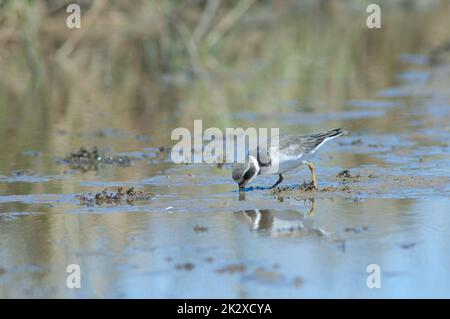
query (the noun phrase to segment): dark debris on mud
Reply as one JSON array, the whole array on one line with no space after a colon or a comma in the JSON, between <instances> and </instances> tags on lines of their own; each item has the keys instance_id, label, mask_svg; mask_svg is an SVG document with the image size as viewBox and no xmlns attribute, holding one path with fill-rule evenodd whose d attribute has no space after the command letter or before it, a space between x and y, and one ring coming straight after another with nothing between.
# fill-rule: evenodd
<instances>
[{"instance_id":1,"label":"dark debris on mud","mask_svg":"<svg viewBox=\"0 0 450 319\"><path fill-rule=\"evenodd\" d=\"M190 271L194 269L195 267L195 265L194 264L190 262L186 262L186 263L177 264L175 267L176 270L181 270Z\"/></svg>"},{"instance_id":2,"label":"dark debris on mud","mask_svg":"<svg viewBox=\"0 0 450 319\"><path fill-rule=\"evenodd\" d=\"M154 197L156 195L148 192L140 191L135 191L134 186L126 190L122 187L118 187L117 191L108 190L106 187L103 191L95 193L88 193L78 194L74 196L81 201L79 203L89 206L107 204L119 204L123 202L130 204L136 201L148 200Z\"/></svg>"},{"instance_id":3,"label":"dark debris on mud","mask_svg":"<svg viewBox=\"0 0 450 319\"><path fill-rule=\"evenodd\" d=\"M242 273L246 271L247 269L246 265L244 264L231 264L216 270L217 273L225 273L229 274Z\"/></svg>"},{"instance_id":4,"label":"dark debris on mud","mask_svg":"<svg viewBox=\"0 0 450 319\"><path fill-rule=\"evenodd\" d=\"M193 229L196 233L204 232L208 231L208 228L205 226L200 225L196 225Z\"/></svg>"},{"instance_id":5,"label":"dark debris on mud","mask_svg":"<svg viewBox=\"0 0 450 319\"><path fill-rule=\"evenodd\" d=\"M299 185L295 185L278 187L272 190L271 192L274 196L275 195L281 194L285 192L292 192L292 191L308 193L306 192L333 192L338 191L347 192L351 192L351 188L347 185L345 185L341 187L329 186L321 188L316 188L313 183L314 182L303 182L303 183Z\"/></svg>"},{"instance_id":6,"label":"dark debris on mud","mask_svg":"<svg viewBox=\"0 0 450 319\"><path fill-rule=\"evenodd\" d=\"M345 169L337 174L336 177L342 180L343 181L360 181L361 179L361 177L359 173L357 174L352 174L349 169Z\"/></svg>"},{"instance_id":7,"label":"dark debris on mud","mask_svg":"<svg viewBox=\"0 0 450 319\"><path fill-rule=\"evenodd\" d=\"M316 189L314 186L313 182L303 182L302 184L298 185L292 185L284 186L280 186L272 190L271 193L276 195L286 191L295 191L308 192L315 191Z\"/></svg>"},{"instance_id":8,"label":"dark debris on mud","mask_svg":"<svg viewBox=\"0 0 450 319\"><path fill-rule=\"evenodd\" d=\"M354 140L350 142L339 142L338 144L343 146L346 145L358 145L363 144L363 143L362 139L357 139L355 140Z\"/></svg>"},{"instance_id":9,"label":"dark debris on mud","mask_svg":"<svg viewBox=\"0 0 450 319\"><path fill-rule=\"evenodd\" d=\"M358 227L345 227L344 230L347 233L361 233L369 230L368 226L360 226Z\"/></svg>"},{"instance_id":10,"label":"dark debris on mud","mask_svg":"<svg viewBox=\"0 0 450 319\"><path fill-rule=\"evenodd\" d=\"M409 249L414 247L418 244L413 242L412 242L410 243L405 243L401 244L401 248L404 249Z\"/></svg>"},{"instance_id":11,"label":"dark debris on mud","mask_svg":"<svg viewBox=\"0 0 450 319\"><path fill-rule=\"evenodd\" d=\"M106 165L127 166L131 166L132 162L128 156L111 156L100 150L95 146L90 149L82 147L76 152L72 152L63 158L58 158L57 163L68 165L73 169L81 170L82 172L93 171L97 171L100 165L104 164Z\"/></svg>"}]
</instances>

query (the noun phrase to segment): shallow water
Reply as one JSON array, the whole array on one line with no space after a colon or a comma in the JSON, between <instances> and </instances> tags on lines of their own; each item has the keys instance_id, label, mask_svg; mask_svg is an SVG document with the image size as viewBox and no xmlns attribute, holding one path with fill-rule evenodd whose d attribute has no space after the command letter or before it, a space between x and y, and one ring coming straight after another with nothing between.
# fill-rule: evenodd
<instances>
[{"instance_id":1,"label":"shallow water","mask_svg":"<svg viewBox=\"0 0 450 319\"><path fill-rule=\"evenodd\" d=\"M450 211L449 121L450 115L450 65L429 66L426 57L406 45L394 49L380 67L384 85L366 88L365 94L345 94L340 98L317 100L304 98L302 90L288 98L280 96L276 107L242 108L244 98L233 90L252 78L265 74L264 63L252 60L257 71L240 70L225 79L201 80L161 88L171 106L164 111L159 122L151 115L142 116L152 124L146 126L142 119L115 114L94 113L86 115L83 126L71 125L79 118L70 112L54 124L29 126L30 135L20 136L25 123L21 117L0 116L1 125L8 128L0 144L4 153L0 161L0 297L187 297L297 298L305 297L450 297L449 251ZM350 133L331 142L320 150L315 159L320 187L349 187L348 191L299 192L288 190L275 194L262 188L249 191L240 199L227 166L220 168L213 165L174 165L158 146L167 145L171 130L178 125L191 126L193 118L204 113L210 126L279 127L283 133L304 133L344 126ZM85 144L111 149L111 154L128 156L133 159L130 166L102 165L97 170L83 173L55 160ZM112 186L133 187L156 194L151 200L115 204L85 205L75 198L76 194L99 191ZM189 90L207 90L212 86L225 88L204 97L212 100L220 94L231 109L219 111L222 117L218 119L213 106L206 111L199 103L188 116L174 115L173 108L188 109L204 96L190 96ZM70 264L79 264L82 272L81 289L68 289L66 267ZM366 284L369 264L378 264L381 268L381 289L369 289ZM301 168L286 176L283 185L297 185L309 180L308 169ZM282 90L292 90L296 82L286 75L273 82ZM268 187L275 181L275 177L259 177L251 186ZM345 168L360 177L344 181L336 175ZM374 76L373 70L363 65L356 68L364 77ZM263 93L257 84L249 84L251 93ZM17 102L17 108L26 110L26 105ZM290 27L282 24L281 30L290 31ZM249 97L251 106L258 102ZM310 36L311 30L299 32ZM383 36L378 41L389 41Z\"/></svg>"}]
</instances>

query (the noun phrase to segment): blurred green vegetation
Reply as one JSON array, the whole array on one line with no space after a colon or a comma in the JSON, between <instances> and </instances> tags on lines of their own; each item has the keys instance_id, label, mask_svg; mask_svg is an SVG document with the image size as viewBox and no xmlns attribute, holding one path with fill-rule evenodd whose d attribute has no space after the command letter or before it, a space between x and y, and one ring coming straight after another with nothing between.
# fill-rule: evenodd
<instances>
[{"instance_id":1,"label":"blurred green vegetation","mask_svg":"<svg viewBox=\"0 0 450 319\"><path fill-rule=\"evenodd\" d=\"M292 111L321 112L343 109L346 99L372 98L377 91L393 84L393 77L398 67L398 55L404 53L426 53L450 39L449 1L378 1L382 7L382 29L372 30L366 27L366 5L371 1L305 1L281 0L203 1L199 0L179 1L137 0L132 2L107 0L59 1L0 0L0 124L0 149L9 150L1 159L0 167L8 168L17 152L11 149L37 148L59 154L67 152L73 148L67 138L53 134L59 130L84 132L104 127L120 127L137 134L150 134L160 141L167 140L173 127L191 125L194 118L201 118L209 125L224 127L234 125L233 111L280 112ZM81 30L66 28L66 4L79 3L82 9Z\"/></svg>"}]
</instances>

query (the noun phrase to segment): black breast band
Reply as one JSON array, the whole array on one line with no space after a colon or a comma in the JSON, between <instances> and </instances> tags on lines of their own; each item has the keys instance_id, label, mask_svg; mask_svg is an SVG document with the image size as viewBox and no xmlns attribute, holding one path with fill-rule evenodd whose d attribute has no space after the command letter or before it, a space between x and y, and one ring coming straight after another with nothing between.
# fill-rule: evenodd
<instances>
[{"instance_id":1,"label":"black breast band","mask_svg":"<svg viewBox=\"0 0 450 319\"><path fill-rule=\"evenodd\" d=\"M257 148L257 161L260 167L264 167L271 166L271 159L269 154L267 152L267 155L270 159L268 163L262 163L260 159L260 154L259 145Z\"/></svg>"}]
</instances>

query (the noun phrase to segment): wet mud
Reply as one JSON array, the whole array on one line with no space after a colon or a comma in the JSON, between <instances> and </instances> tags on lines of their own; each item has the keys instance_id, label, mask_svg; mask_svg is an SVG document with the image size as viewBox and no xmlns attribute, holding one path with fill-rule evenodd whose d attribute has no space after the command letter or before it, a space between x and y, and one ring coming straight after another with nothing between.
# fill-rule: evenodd
<instances>
[{"instance_id":1,"label":"wet mud","mask_svg":"<svg viewBox=\"0 0 450 319\"><path fill-rule=\"evenodd\" d=\"M155 194L147 192L135 190L133 187L126 189L119 187L116 191L106 188L102 192L90 193L76 194L75 198L79 200L81 204L89 206L95 205L112 204L119 205L117 204L126 203L131 205L137 201L144 201L149 200L155 196Z\"/></svg>"},{"instance_id":2,"label":"wet mud","mask_svg":"<svg viewBox=\"0 0 450 319\"><path fill-rule=\"evenodd\" d=\"M72 169L80 170L83 172L96 171L103 165L128 166L132 165L132 160L127 156L109 155L104 151L100 150L95 146L90 149L83 147L81 147L78 151L72 152L63 158L57 158L57 163L62 164L68 165Z\"/></svg>"}]
</instances>

